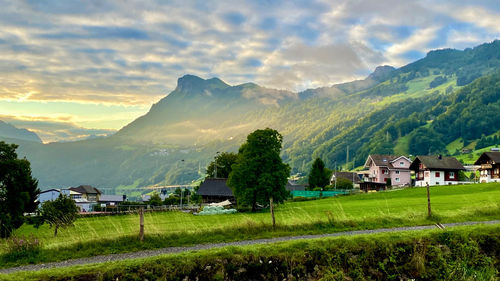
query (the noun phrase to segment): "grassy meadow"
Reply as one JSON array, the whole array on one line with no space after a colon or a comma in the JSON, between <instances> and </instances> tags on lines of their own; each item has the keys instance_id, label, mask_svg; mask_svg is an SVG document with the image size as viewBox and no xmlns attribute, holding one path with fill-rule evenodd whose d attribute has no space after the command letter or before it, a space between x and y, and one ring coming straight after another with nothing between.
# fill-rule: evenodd
<instances>
[{"instance_id":1,"label":"grassy meadow","mask_svg":"<svg viewBox=\"0 0 500 281\"><path fill-rule=\"evenodd\" d=\"M439 229L415 231L358 235L347 237L333 237L283 242L267 245L234 246L153 257L43 270L35 272L21 272L4 275L0 274L0 280L146 280L276 280L278 275L282 280L356 280L410 280L414 279L433 280L494 280L498 272L496 268L500 261L496 249L500 242L500 226L496 225L458 226L445 231Z\"/></svg>"},{"instance_id":2,"label":"grassy meadow","mask_svg":"<svg viewBox=\"0 0 500 281\"><path fill-rule=\"evenodd\" d=\"M179 212L158 212L145 214L145 226L146 240L143 244L136 241L139 227L139 218L138 214L81 218L77 220L74 227L59 230L58 236L53 238L53 230L46 225L36 229L30 225L24 225L15 232L15 236L34 236L41 240L43 257L35 260L19 260L6 262L7 265L50 261L101 254L123 252L154 248L216 242L231 241L292 235L333 232L349 230L431 224L436 221L445 222L453 222L500 219L500 183L431 187L431 199L434 218L427 218L426 188L410 188L402 190L345 196L311 201L289 202L279 205L276 209L277 228L273 230L270 224L270 216L268 211L256 213L241 213L226 215L200 216ZM0 249L0 256L4 254Z\"/></svg>"}]
</instances>

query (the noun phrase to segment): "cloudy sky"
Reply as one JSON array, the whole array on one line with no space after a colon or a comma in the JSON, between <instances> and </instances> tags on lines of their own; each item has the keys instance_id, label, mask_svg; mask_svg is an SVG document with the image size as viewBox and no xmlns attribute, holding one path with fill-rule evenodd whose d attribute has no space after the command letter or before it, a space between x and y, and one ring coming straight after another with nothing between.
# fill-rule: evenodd
<instances>
[{"instance_id":1,"label":"cloudy sky","mask_svg":"<svg viewBox=\"0 0 500 281\"><path fill-rule=\"evenodd\" d=\"M500 38L500 7L497 0L485 1L415 1L389 0L367 1L221 1L199 0L163 1L133 0L110 1L96 0L66 1L56 0L0 1L0 119L27 128L32 124L43 122L46 131L51 122L58 126L62 124L80 129L118 129L147 111L152 104L175 88L177 78L188 73L207 78L218 77L230 84L237 84L251 81L269 87L296 91L348 81L366 76L378 65L387 64L398 67L422 57L431 49L448 47L462 49Z\"/></svg>"}]
</instances>

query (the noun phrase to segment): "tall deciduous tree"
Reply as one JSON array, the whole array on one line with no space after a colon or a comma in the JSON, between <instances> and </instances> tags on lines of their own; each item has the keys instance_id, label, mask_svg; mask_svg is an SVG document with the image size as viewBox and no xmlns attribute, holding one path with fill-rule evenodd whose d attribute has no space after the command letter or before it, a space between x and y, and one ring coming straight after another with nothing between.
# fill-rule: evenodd
<instances>
[{"instance_id":1,"label":"tall deciduous tree","mask_svg":"<svg viewBox=\"0 0 500 281\"><path fill-rule=\"evenodd\" d=\"M290 171L290 167L281 160L280 153L283 137L275 130L267 128L263 130L257 130L248 135L246 142L240 147L237 160L228 179L228 184L232 189L239 206L251 206L253 212L257 209L257 204L265 205L269 202L281 203L285 200L289 193L285 188Z\"/></svg>"},{"instance_id":2,"label":"tall deciduous tree","mask_svg":"<svg viewBox=\"0 0 500 281\"><path fill-rule=\"evenodd\" d=\"M68 197L68 196L61 194L56 200L52 201L47 201L42 204L40 211L42 218L43 222L47 222L51 227L54 227L54 236L57 236L58 229L67 227L72 226L78 215L78 208L73 200Z\"/></svg>"},{"instance_id":3,"label":"tall deciduous tree","mask_svg":"<svg viewBox=\"0 0 500 281\"><path fill-rule=\"evenodd\" d=\"M37 186L38 182L32 175L29 161L25 159L18 159L15 151L18 146L14 144L10 144L0 141L0 237L8 237L14 229L18 228L23 224L24 220L23 214L29 212L35 212L39 203L35 201L40 191Z\"/></svg>"},{"instance_id":4,"label":"tall deciduous tree","mask_svg":"<svg viewBox=\"0 0 500 281\"><path fill-rule=\"evenodd\" d=\"M208 165L207 170L207 177L210 178L228 178L228 177L232 170L232 165L236 163L237 155L236 153L228 152L223 152L217 155L214 160ZM217 172L217 174L214 173Z\"/></svg>"},{"instance_id":5,"label":"tall deciduous tree","mask_svg":"<svg viewBox=\"0 0 500 281\"><path fill-rule=\"evenodd\" d=\"M320 158L316 158L312 165L310 173L308 178L309 188L312 189L316 187L320 187L322 188L329 184L329 177L331 172L327 169L326 170L324 162L320 159Z\"/></svg>"}]
</instances>

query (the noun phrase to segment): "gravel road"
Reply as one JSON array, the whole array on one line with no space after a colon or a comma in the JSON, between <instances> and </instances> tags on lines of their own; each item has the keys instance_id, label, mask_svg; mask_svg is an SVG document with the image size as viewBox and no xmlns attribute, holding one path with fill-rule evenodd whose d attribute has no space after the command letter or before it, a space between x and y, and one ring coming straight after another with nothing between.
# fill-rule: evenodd
<instances>
[{"instance_id":1,"label":"gravel road","mask_svg":"<svg viewBox=\"0 0 500 281\"><path fill-rule=\"evenodd\" d=\"M351 231L323 234L279 237L275 238L239 241L235 242L204 244L186 247L173 247L118 254L113 254L74 259L58 262L54 262L43 264L29 265L3 269L0 269L0 274L6 274L21 271L36 271L44 269L67 267L77 265L91 264L132 259L150 257L166 254L180 253L182 252L202 250L218 248L229 246L242 246L260 244L266 244L285 241L289 241L305 239L311 239L327 237L350 236L354 235L378 233L393 232L421 230L433 229L438 228L434 225L427 225L425 226L402 227L394 228L383 228L379 229ZM482 224L499 224L500 220L492 220L494 221L472 222L451 223L443 224L446 228L458 226Z\"/></svg>"}]
</instances>

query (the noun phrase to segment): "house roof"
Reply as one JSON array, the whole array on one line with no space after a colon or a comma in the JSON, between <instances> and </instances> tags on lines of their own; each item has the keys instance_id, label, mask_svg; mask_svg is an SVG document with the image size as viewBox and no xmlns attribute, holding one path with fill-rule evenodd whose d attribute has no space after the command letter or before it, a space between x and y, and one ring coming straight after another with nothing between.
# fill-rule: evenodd
<instances>
[{"instance_id":1,"label":"house roof","mask_svg":"<svg viewBox=\"0 0 500 281\"><path fill-rule=\"evenodd\" d=\"M198 190L197 194L203 196L233 196L233 192L232 192L231 188L228 187L226 183L227 179L223 178L215 178L217 179L210 178L206 178L204 182L201 184L199 189Z\"/></svg>"},{"instance_id":2,"label":"house roof","mask_svg":"<svg viewBox=\"0 0 500 281\"><path fill-rule=\"evenodd\" d=\"M50 192L56 191L55 192L61 193L62 192L58 189L50 189L42 191L41 190L40 194Z\"/></svg>"},{"instance_id":3,"label":"house roof","mask_svg":"<svg viewBox=\"0 0 500 281\"><path fill-rule=\"evenodd\" d=\"M292 184L289 182L287 182L286 186L286 190L291 191L305 191L306 189L304 185L298 185Z\"/></svg>"},{"instance_id":4,"label":"house roof","mask_svg":"<svg viewBox=\"0 0 500 281\"><path fill-rule=\"evenodd\" d=\"M466 170L463 166L455 157L425 156L417 156L410 166L410 169L415 170L419 170L419 164L422 163L427 169L431 169L435 170L439 169L448 170Z\"/></svg>"},{"instance_id":5,"label":"house roof","mask_svg":"<svg viewBox=\"0 0 500 281\"><path fill-rule=\"evenodd\" d=\"M101 195L99 198L99 202L123 202L123 195Z\"/></svg>"},{"instance_id":6,"label":"house roof","mask_svg":"<svg viewBox=\"0 0 500 281\"><path fill-rule=\"evenodd\" d=\"M89 185L81 185L77 187L70 187L69 190L75 191L84 194L101 194L101 192L96 188Z\"/></svg>"},{"instance_id":7,"label":"house roof","mask_svg":"<svg viewBox=\"0 0 500 281\"><path fill-rule=\"evenodd\" d=\"M390 169L400 169L407 170L407 168L395 166L391 164L401 158L403 158L410 162L412 161L408 158L404 156L387 155L383 155L373 154L374 155L369 155L366 161L364 166L365 168L369 168L370 167L370 163L373 162L376 166L383 167L387 167Z\"/></svg>"},{"instance_id":8,"label":"house roof","mask_svg":"<svg viewBox=\"0 0 500 281\"><path fill-rule=\"evenodd\" d=\"M357 184L361 182L361 180L358 174L353 172L340 172L336 171L338 172L333 172L331 179L333 182L335 177L342 178L346 179L354 183ZM354 178L354 182L353 181Z\"/></svg>"},{"instance_id":9,"label":"house roof","mask_svg":"<svg viewBox=\"0 0 500 281\"><path fill-rule=\"evenodd\" d=\"M488 160L492 160L495 163L500 163L500 152L484 152L478 159L474 164L476 165L485 164Z\"/></svg>"}]
</instances>

